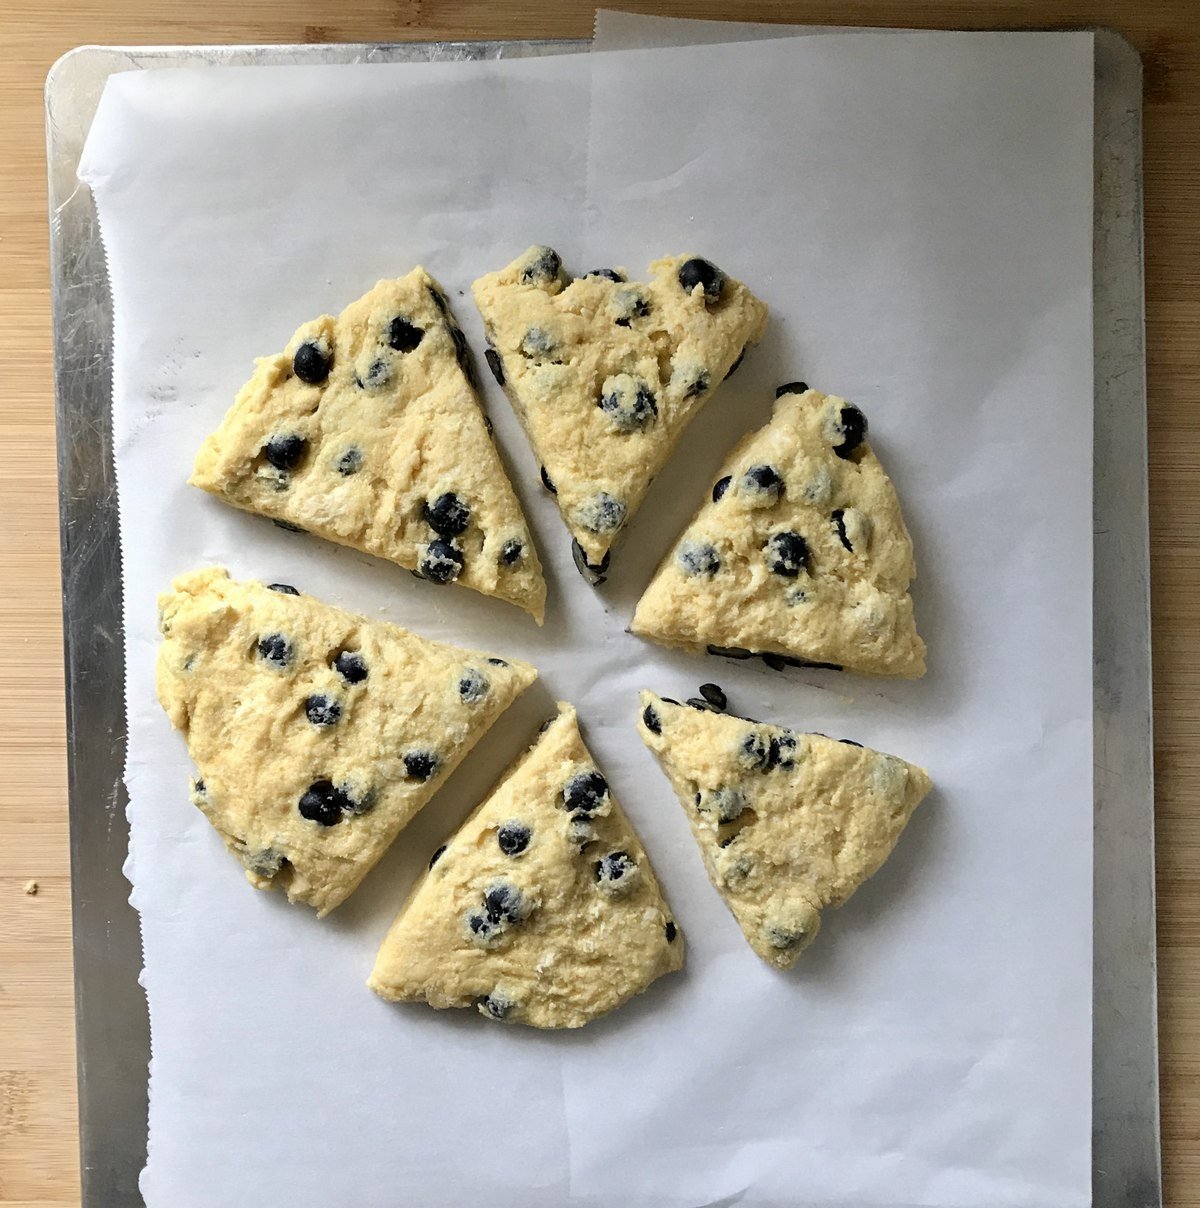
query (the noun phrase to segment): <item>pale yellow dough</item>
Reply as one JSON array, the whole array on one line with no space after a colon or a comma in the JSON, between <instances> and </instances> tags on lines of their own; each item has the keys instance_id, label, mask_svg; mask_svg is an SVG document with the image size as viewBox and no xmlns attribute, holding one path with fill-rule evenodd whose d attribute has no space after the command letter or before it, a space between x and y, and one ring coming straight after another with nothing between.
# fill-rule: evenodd
<instances>
[{"instance_id":1,"label":"pale yellow dough","mask_svg":"<svg viewBox=\"0 0 1200 1208\"><path fill-rule=\"evenodd\" d=\"M821 910L844 903L888 858L913 811L932 787L927 772L896 757L815 734L807 734L670 702L647 691L641 694L640 734L660 763L686 813L712 883L725 900L755 952L772 966L789 969L818 932Z\"/></svg>"},{"instance_id":2,"label":"pale yellow dough","mask_svg":"<svg viewBox=\"0 0 1200 1208\"><path fill-rule=\"evenodd\" d=\"M495 720L537 676L530 665L423 639L394 625L362 619L302 595L287 594L256 582L235 582L219 567L182 575L159 600L162 641L157 670L159 698L173 725L182 732L199 773L191 795L259 888L283 886L291 900L310 904L322 915L341 903Z\"/></svg>"},{"instance_id":3,"label":"pale yellow dough","mask_svg":"<svg viewBox=\"0 0 1200 1208\"><path fill-rule=\"evenodd\" d=\"M574 708L560 703L560 713L444 847L435 852L430 868L419 880L385 938L368 983L375 992L390 1000L425 1001L437 1008L477 1006L484 1015L541 1028L576 1028L624 1003L663 974L682 968L685 942L667 906L644 849L622 809L608 791L596 792L598 782L573 780L600 774L580 735ZM566 795L596 807L586 811L567 807Z\"/></svg>"},{"instance_id":4,"label":"pale yellow dough","mask_svg":"<svg viewBox=\"0 0 1200 1208\"><path fill-rule=\"evenodd\" d=\"M717 500L705 503L666 556L636 608L631 631L661 643L701 652L710 646L777 655L882 676L919 677L925 672L925 647L916 629L909 586L916 574L912 546L892 483L865 441L843 458L834 450L846 437L840 418L850 403L809 389L779 397L771 422L736 445L718 474ZM787 533L801 537L807 549L807 567L780 558L789 552ZM770 467L782 481L777 491L755 489L754 468Z\"/></svg>"},{"instance_id":5,"label":"pale yellow dough","mask_svg":"<svg viewBox=\"0 0 1200 1208\"><path fill-rule=\"evenodd\" d=\"M472 289L491 345L487 359L504 388L555 491L561 513L587 564L598 570L688 424L734 366L747 346L760 341L768 310L743 284L725 276L719 297L707 299L700 285L687 292L680 283L679 268L690 257L676 256L654 261L648 283L617 281L595 274L568 281L553 250L535 246L503 269L476 280Z\"/></svg>"},{"instance_id":6,"label":"pale yellow dough","mask_svg":"<svg viewBox=\"0 0 1200 1208\"><path fill-rule=\"evenodd\" d=\"M456 573L452 560L433 558L448 578L477 591L512 602L542 620L546 590L539 559L517 497L507 477L471 380L465 341L448 308L442 289L421 266L401 279L382 281L335 318L325 315L300 327L283 353L262 358L222 422L199 450L190 482L240 508L273 518L417 571L429 566L429 545L440 538L427 521L423 507L450 493L469 509L469 526L449 538L463 563ZM301 437L307 444L294 468L281 468L264 454L272 437ZM328 358L328 377L312 385L296 373L294 357L309 344ZM393 322L403 321L398 340L393 334Z\"/></svg>"}]
</instances>

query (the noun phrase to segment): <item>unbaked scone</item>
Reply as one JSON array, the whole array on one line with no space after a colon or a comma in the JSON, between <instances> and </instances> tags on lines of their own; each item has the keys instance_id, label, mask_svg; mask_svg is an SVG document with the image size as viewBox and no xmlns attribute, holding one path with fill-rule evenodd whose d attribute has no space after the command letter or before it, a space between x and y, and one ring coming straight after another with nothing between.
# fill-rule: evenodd
<instances>
[{"instance_id":1,"label":"unbaked scone","mask_svg":"<svg viewBox=\"0 0 1200 1208\"><path fill-rule=\"evenodd\" d=\"M173 725L182 732L198 771L191 797L246 868L248 878L259 888L284 887L290 900L310 904L321 916L341 903L483 734L537 675L532 666L420 638L392 624L368 621L321 603L285 584L232 581L222 567L182 575L159 600L162 641L157 666L158 696Z\"/></svg>"},{"instance_id":2,"label":"unbaked scone","mask_svg":"<svg viewBox=\"0 0 1200 1208\"><path fill-rule=\"evenodd\" d=\"M325 315L300 327L283 353L262 358L220 425L199 450L190 482L236 506L397 563L432 583L456 582L520 606L541 622L546 594L541 565L517 497L506 475L474 387L465 341L439 285L419 266L402 279L382 281L335 318Z\"/></svg>"},{"instance_id":3,"label":"unbaked scone","mask_svg":"<svg viewBox=\"0 0 1200 1208\"><path fill-rule=\"evenodd\" d=\"M631 517L693 416L738 364L747 346L761 339L768 310L747 288L704 259L682 255L653 262L648 283L628 282L623 270L598 269L572 281L565 276L559 255L548 247L533 247L505 268L476 280L472 289L490 343L485 358L521 420L541 467L542 482L553 495L573 538L576 563L589 580L599 582L607 568L611 546Z\"/></svg>"},{"instance_id":4,"label":"unbaked scone","mask_svg":"<svg viewBox=\"0 0 1200 1208\"><path fill-rule=\"evenodd\" d=\"M639 839L581 739L574 708L560 702L560 712L453 837L436 851L384 940L367 985L387 1000L427 1002L436 1008L476 1006L488 1017L544 1028L576 1028L626 1002L660 976L683 966L685 945Z\"/></svg>"},{"instance_id":5,"label":"unbaked scone","mask_svg":"<svg viewBox=\"0 0 1200 1208\"><path fill-rule=\"evenodd\" d=\"M686 813L711 881L726 902L755 952L772 966L789 969L818 932L822 908L842 905L887 859L914 810L932 787L927 772L898 758L817 734L806 734L668 700L645 690L641 695L640 734L661 765Z\"/></svg>"},{"instance_id":6,"label":"unbaked scone","mask_svg":"<svg viewBox=\"0 0 1200 1208\"><path fill-rule=\"evenodd\" d=\"M742 658L761 653L772 663L814 664L882 676L919 677L925 672L925 647L916 629L909 586L916 574L912 546L893 486L865 439L867 420L854 405L796 383L780 388L771 422L742 440L727 458L712 492L663 561L636 608L631 631L667 645Z\"/></svg>"}]
</instances>

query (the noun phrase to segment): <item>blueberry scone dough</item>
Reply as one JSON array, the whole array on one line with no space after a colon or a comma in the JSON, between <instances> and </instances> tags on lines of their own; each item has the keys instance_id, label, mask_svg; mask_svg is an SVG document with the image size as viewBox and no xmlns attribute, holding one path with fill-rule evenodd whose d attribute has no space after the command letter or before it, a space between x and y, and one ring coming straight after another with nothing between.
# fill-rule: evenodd
<instances>
[{"instance_id":1,"label":"blueberry scone dough","mask_svg":"<svg viewBox=\"0 0 1200 1208\"><path fill-rule=\"evenodd\" d=\"M916 629L909 586L916 574L912 546L892 484L866 441L867 420L854 405L798 384L782 388L771 422L738 443L722 467L711 494L663 561L636 608L631 631L667 645L744 657L750 652L881 676L920 677L925 671L925 647Z\"/></svg>"},{"instance_id":2,"label":"blueberry scone dough","mask_svg":"<svg viewBox=\"0 0 1200 1208\"><path fill-rule=\"evenodd\" d=\"M679 704L646 691L641 694L640 734L661 765L685 811L711 881L726 902L755 952L773 967L789 968L818 932L821 909L840 905L886 861L914 810L932 787L927 772L898 758L848 743Z\"/></svg>"},{"instance_id":3,"label":"blueberry scone dough","mask_svg":"<svg viewBox=\"0 0 1200 1208\"><path fill-rule=\"evenodd\" d=\"M173 725L182 732L198 771L191 795L259 888L284 887L290 900L310 904L321 916L341 903L483 734L537 675L530 665L423 639L392 624L368 621L321 603L287 585L232 581L222 568L210 568L184 575L159 600L162 641L158 657L158 696Z\"/></svg>"},{"instance_id":4,"label":"blueberry scone dough","mask_svg":"<svg viewBox=\"0 0 1200 1208\"><path fill-rule=\"evenodd\" d=\"M747 288L704 259L679 255L653 262L648 283L628 282L623 271L601 269L571 281L566 277L556 251L535 246L505 268L476 280L472 290L488 336L487 361L518 415L542 467L543 484L552 492L574 540L575 559L584 575L596 581L606 568L609 551L694 415L739 362L747 346L761 339L768 310Z\"/></svg>"},{"instance_id":5,"label":"blueberry scone dough","mask_svg":"<svg viewBox=\"0 0 1200 1208\"><path fill-rule=\"evenodd\" d=\"M526 520L503 467L473 385L465 340L436 281L420 266L401 279L382 281L335 318L325 315L300 327L283 353L258 359L255 373L198 454L190 482L232 504L391 561L434 583L456 582L523 607L541 623L546 585Z\"/></svg>"},{"instance_id":6,"label":"blueberry scone dough","mask_svg":"<svg viewBox=\"0 0 1200 1208\"><path fill-rule=\"evenodd\" d=\"M377 994L396 1001L425 1001L437 1008L477 1005L486 1016L543 1028L576 1028L626 1002L660 976L683 967L684 944L643 847L582 740L573 707L560 703L560 712L453 837L435 853L384 940L368 983Z\"/></svg>"}]
</instances>

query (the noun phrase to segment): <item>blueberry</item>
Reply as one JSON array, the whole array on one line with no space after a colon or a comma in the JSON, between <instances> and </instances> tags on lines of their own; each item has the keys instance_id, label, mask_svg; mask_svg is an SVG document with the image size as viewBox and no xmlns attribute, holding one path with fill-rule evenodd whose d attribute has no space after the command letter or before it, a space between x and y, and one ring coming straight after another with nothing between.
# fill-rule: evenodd
<instances>
[{"instance_id":1,"label":"blueberry","mask_svg":"<svg viewBox=\"0 0 1200 1208\"><path fill-rule=\"evenodd\" d=\"M316 727L327 727L335 725L340 719L342 714L342 707L336 700L323 694L314 694L307 697L305 703L305 710L308 721Z\"/></svg>"},{"instance_id":2,"label":"blueberry","mask_svg":"<svg viewBox=\"0 0 1200 1208\"><path fill-rule=\"evenodd\" d=\"M620 283L624 282L625 278L615 270L607 268L600 268L591 270L585 274L585 279L591 277L599 277L613 282Z\"/></svg>"},{"instance_id":3,"label":"blueberry","mask_svg":"<svg viewBox=\"0 0 1200 1208\"><path fill-rule=\"evenodd\" d=\"M501 932L500 923L494 923L481 914L472 912L467 915L466 924L469 933L473 941L482 946L489 946L499 939Z\"/></svg>"},{"instance_id":4,"label":"blueberry","mask_svg":"<svg viewBox=\"0 0 1200 1208\"><path fill-rule=\"evenodd\" d=\"M503 387L505 384L505 376L503 366L500 355L495 348L488 346L484 352L485 360L488 365L497 384Z\"/></svg>"},{"instance_id":5,"label":"blueberry","mask_svg":"<svg viewBox=\"0 0 1200 1208\"><path fill-rule=\"evenodd\" d=\"M456 580L464 565L464 555L454 546L448 542L440 539L436 539L424 547L419 561L417 573L420 577L432 582L444 584Z\"/></svg>"},{"instance_id":6,"label":"blueberry","mask_svg":"<svg viewBox=\"0 0 1200 1208\"><path fill-rule=\"evenodd\" d=\"M768 738L759 730L750 730L743 738L739 747L739 757L742 763L751 769L766 770L770 767L771 744Z\"/></svg>"},{"instance_id":7,"label":"blueberry","mask_svg":"<svg viewBox=\"0 0 1200 1208\"><path fill-rule=\"evenodd\" d=\"M844 509L835 509L831 515L831 519L841 543L846 550L853 552L853 547L851 543L847 538L844 515Z\"/></svg>"},{"instance_id":8,"label":"blueberry","mask_svg":"<svg viewBox=\"0 0 1200 1208\"><path fill-rule=\"evenodd\" d=\"M572 555L576 566L583 578L592 586L598 586L606 582L606 573L610 564L611 552L607 550L599 566L593 565L588 560L585 552L577 539L572 540Z\"/></svg>"},{"instance_id":9,"label":"blueberry","mask_svg":"<svg viewBox=\"0 0 1200 1208\"><path fill-rule=\"evenodd\" d=\"M438 861L447 850L447 845L444 844L439 846L431 856L428 863L428 868L431 869Z\"/></svg>"},{"instance_id":10,"label":"blueberry","mask_svg":"<svg viewBox=\"0 0 1200 1208\"><path fill-rule=\"evenodd\" d=\"M594 879L609 892L626 890L632 886L638 867L635 861L624 851L615 851L605 855L593 865Z\"/></svg>"},{"instance_id":11,"label":"blueberry","mask_svg":"<svg viewBox=\"0 0 1200 1208\"><path fill-rule=\"evenodd\" d=\"M606 779L598 771L594 771L577 773L568 780L563 791L565 806L569 811L590 814L601 806L607 798L609 791Z\"/></svg>"},{"instance_id":12,"label":"blueberry","mask_svg":"<svg viewBox=\"0 0 1200 1208\"><path fill-rule=\"evenodd\" d=\"M676 562L682 572L689 577L712 577L719 571L721 564L716 549L709 543L687 539L681 543L676 554Z\"/></svg>"},{"instance_id":13,"label":"blueberry","mask_svg":"<svg viewBox=\"0 0 1200 1208\"><path fill-rule=\"evenodd\" d=\"M778 672L783 670L787 667L788 663L785 657L772 652L765 652L760 656L762 660L770 669Z\"/></svg>"},{"instance_id":14,"label":"blueberry","mask_svg":"<svg viewBox=\"0 0 1200 1208\"><path fill-rule=\"evenodd\" d=\"M781 385L776 389L775 394L776 399L788 394L801 394L806 392L809 388L805 382L801 381L796 381Z\"/></svg>"},{"instance_id":15,"label":"blueberry","mask_svg":"<svg viewBox=\"0 0 1200 1208\"><path fill-rule=\"evenodd\" d=\"M752 465L741 478L740 490L753 497L757 496L767 502L775 502L782 495L784 484L781 476L772 465Z\"/></svg>"},{"instance_id":16,"label":"blueberry","mask_svg":"<svg viewBox=\"0 0 1200 1208\"><path fill-rule=\"evenodd\" d=\"M859 748L863 748L863 744L853 740L844 738L837 741L843 744Z\"/></svg>"},{"instance_id":17,"label":"blueberry","mask_svg":"<svg viewBox=\"0 0 1200 1208\"><path fill-rule=\"evenodd\" d=\"M309 384L319 384L327 380L332 358L324 353L318 343L307 341L298 347L293 358L293 369L297 377Z\"/></svg>"},{"instance_id":18,"label":"blueberry","mask_svg":"<svg viewBox=\"0 0 1200 1208\"><path fill-rule=\"evenodd\" d=\"M470 508L453 492L445 492L437 497L432 503L426 501L423 506L423 518L438 535L448 539L459 535L468 527L471 517Z\"/></svg>"},{"instance_id":19,"label":"blueberry","mask_svg":"<svg viewBox=\"0 0 1200 1208\"><path fill-rule=\"evenodd\" d=\"M841 544L848 552L865 552L870 540L872 524L869 516L855 508L835 509L831 514L831 521Z\"/></svg>"},{"instance_id":20,"label":"blueberry","mask_svg":"<svg viewBox=\"0 0 1200 1208\"><path fill-rule=\"evenodd\" d=\"M724 380L729 380L740 366L746 353L746 348L744 345L737 357L726 373Z\"/></svg>"},{"instance_id":21,"label":"blueberry","mask_svg":"<svg viewBox=\"0 0 1200 1208\"><path fill-rule=\"evenodd\" d=\"M267 586L269 590L283 594L297 597L300 593L295 587L288 584L280 583L272 583Z\"/></svg>"},{"instance_id":22,"label":"blueberry","mask_svg":"<svg viewBox=\"0 0 1200 1208\"><path fill-rule=\"evenodd\" d=\"M613 302L620 315L615 320L617 326L630 327L633 319L648 317L651 312L651 307L649 302L642 294L635 290L622 290L617 293Z\"/></svg>"},{"instance_id":23,"label":"blueberry","mask_svg":"<svg viewBox=\"0 0 1200 1208\"><path fill-rule=\"evenodd\" d=\"M692 697L687 699L685 703L691 708L702 711L714 711L708 701L700 697Z\"/></svg>"},{"instance_id":24,"label":"blueberry","mask_svg":"<svg viewBox=\"0 0 1200 1208\"><path fill-rule=\"evenodd\" d=\"M771 737L769 747L767 769L778 768L788 770L794 767L794 757L797 745L795 736L785 731Z\"/></svg>"},{"instance_id":25,"label":"blueberry","mask_svg":"<svg viewBox=\"0 0 1200 1208\"><path fill-rule=\"evenodd\" d=\"M482 1010L491 1018L504 1021L516 1005L513 1001L494 991L492 994L483 998L479 1004Z\"/></svg>"},{"instance_id":26,"label":"blueberry","mask_svg":"<svg viewBox=\"0 0 1200 1208\"><path fill-rule=\"evenodd\" d=\"M486 661L491 665L502 667L510 666L506 660L496 657L488 657Z\"/></svg>"},{"instance_id":27,"label":"blueberry","mask_svg":"<svg viewBox=\"0 0 1200 1208\"><path fill-rule=\"evenodd\" d=\"M388 343L392 349L405 353L411 352L417 348L423 339L424 329L416 326L408 319L398 316L391 321L388 336Z\"/></svg>"},{"instance_id":28,"label":"blueberry","mask_svg":"<svg viewBox=\"0 0 1200 1208\"><path fill-rule=\"evenodd\" d=\"M562 269L561 258L552 248L542 246L531 249L523 264L518 278L522 284L545 285L558 280Z\"/></svg>"},{"instance_id":29,"label":"blueberry","mask_svg":"<svg viewBox=\"0 0 1200 1208\"><path fill-rule=\"evenodd\" d=\"M437 755L431 752L419 750L410 752L404 755L403 760L407 777L422 782L428 781L437 771L440 761Z\"/></svg>"},{"instance_id":30,"label":"blueberry","mask_svg":"<svg viewBox=\"0 0 1200 1208\"><path fill-rule=\"evenodd\" d=\"M588 814L580 812L572 815L569 820L567 833L568 841L582 849L592 842L596 840L596 833Z\"/></svg>"},{"instance_id":31,"label":"blueberry","mask_svg":"<svg viewBox=\"0 0 1200 1208\"><path fill-rule=\"evenodd\" d=\"M658 411L654 394L648 383L629 374L619 374L605 380L597 404L618 431L626 434L644 429L658 417Z\"/></svg>"},{"instance_id":32,"label":"blueberry","mask_svg":"<svg viewBox=\"0 0 1200 1208\"><path fill-rule=\"evenodd\" d=\"M469 668L462 673L458 681L458 690L460 697L465 703L474 704L481 700L487 695L490 685L488 680L482 672L473 668Z\"/></svg>"},{"instance_id":33,"label":"blueberry","mask_svg":"<svg viewBox=\"0 0 1200 1208\"><path fill-rule=\"evenodd\" d=\"M367 665L361 654L351 651L342 651L335 656L332 666L346 682L352 684L358 683L366 679L368 675Z\"/></svg>"},{"instance_id":34,"label":"blueberry","mask_svg":"<svg viewBox=\"0 0 1200 1208\"><path fill-rule=\"evenodd\" d=\"M281 669L288 667L292 663L294 656L294 650L292 644L284 635L277 633L271 633L260 638L257 645L257 649L259 657Z\"/></svg>"},{"instance_id":35,"label":"blueberry","mask_svg":"<svg viewBox=\"0 0 1200 1208\"><path fill-rule=\"evenodd\" d=\"M779 671L783 666L790 667L812 669L822 669L836 671L844 670L842 665L826 662L816 661L792 656L772 655L771 658L777 660L781 665L776 668L773 663L767 663ZM767 656L763 655L764 661L767 661Z\"/></svg>"},{"instance_id":36,"label":"blueberry","mask_svg":"<svg viewBox=\"0 0 1200 1208\"><path fill-rule=\"evenodd\" d=\"M768 942L777 949L786 950L794 948L804 943L809 938L809 933L801 929L774 924L767 928L766 935Z\"/></svg>"},{"instance_id":37,"label":"blueberry","mask_svg":"<svg viewBox=\"0 0 1200 1208\"><path fill-rule=\"evenodd\" d=\"M363 462L363 455L360 449L352 447L344 451L334 464L335 470L340 474L347 477L356 473L361 469Z\"/></svg>"},{"instance_id":38,"label":"blueberry","mask_svg":"<svg viewBox=\"0 0 1200 1208\"><path fill-rule=\"evenodd\" d=\"M543 485L548 492L553 495L557 495L557 489L550 477L544 465L540 467L540 474Z\"/></svg>"},{"instance_id":39,"label":"blueberry","mask_svg":"<svg viewBox=\"0 0 1200 1208\"><path fill-rule=\"evenodd\" d=\"M753 861L744 857L727 864L724 870L722 879L727 887L735 889L744 885L754 870L755 865ZM736 832L729 838L736 838ZM729 846L726 841L721 846Z\"/></svg>"},{"instance_id":40,"label":"blueberry","mask_svg":"<svg viewBox=\"0 0 1200 1208\"><path fill-rule=\"evenodd\" d=\"M737 647L726 647L709 644L706 648L708 654L739 660L745 660L753 657L753 653L745 648Z\"/></svg>"},{"instance_id":41,"label":"blueberry","mask_svg":"<svg viewBox=\"0 0 1200 1208\"><path fill-rule=\"evenodd\" d=\"M643 711L642 718L644 726L652 733L658 735L662 734L662 722L660 717L656 710L650 705L646 705Z\"/></svg>"},{"instance_id":42,"label":"blueberry","mask_svg":"<svg viewBox=\"0 0 1200 1208\"><path fill-rule=\"evenodd\" d=\"M454 346L457 363L473 388L477 388L477 381L470 362L468 346L465 336L461 329L450 322L448 329Z\"/></svg>"},{"instance_id":43,"label":"blueberry","mask_svg":"<svg viewBox=\"0 0 1200 1208\"><path fill-rule=\"evenodd\" d=\"M356 385L361 389L371 391L381 390L388 385L392 377L392 368L388 361L377 357L368 367L366 373L356 376Z\"/></svg>"},{"instance_id":44,"label":"blueberry","mask_svg":"<svg viewBox=\"0 0 1200 1208\"><path fill-rule=\"evenodd\" d=\"M427 290L432 300L439 311L443 316L448 316L448 308L445 299L439 290L431 285L427 285Z\"/></svg>"},{"instance_id":45,"label":"blueberry","mask_svg":"<svg viewBox=\"0 0 1200 1208\"><path fill-rule=\"evenodd\" d=\"M529 827L517 821L507 821L497 831L497 841L501 851L506 855L512 857L520 855L528 848L531 838L531 831Z\"/></svg>"},{"instance_id":46,"label":"blueberry","mask_svg":"<svg viewBox=\"0 0 1200 1208\"><path fill-rule=\"evenodd\" d=\"M678 270L678 280L685 293L691 295L698 285L702 288L706 305L719 301L725 281L725 277L722 271L710 262L701 258L693 258L685 261Z\"/></svg>"},{"instance_id":47,"label":"blueberry","mask_svg":"<svg viewBox=\"0 0 1200 1208\"><path fill-rule=\"evenodd\" d=\"M665 926L664 931L665 937L668 943L674 942L677 936L677 929L674 921L668 920Z\"/></svg>"},{"instance_id":48,"label":"blueberry","mask_svg":"<svg viewBox=\"0 0 1200 1208\"><path fill-rule=\"evenodd\" d=\"M273 519L272 522L276 527L288 532L302 534L306 531L299 526L287 521L279 519Z\"/></svg>"},{"instance_id":49,"label":"blueberry","mask_svg":"<svg viewBox=\"0 0 1200 1208\"><path fill-rule=\"evenodd\" d=\"M720 787L697 795L696 805L701 812L715 815L719 823L729 823L739 817L745 808L745 800L741 792L734 788Z\"/></svg>"},{"instance_id":50,"label":"blueberry","mask_svg":"<svg viewBox=\"0 0 1200 1208\"><path fill-rule=\"evenodd\" d=\"M840 443L835 443L833 450L839 458L846 459L861 445L867 433L868 427L867 419L859 409L852 405L846 405L841 410L834 426L834 436L840 438Z\"/></svg>"},{"instance_id":51,"label":"blueberry","mask_svg":"<svg viewBox=\"0 0 1200 1208\"><path fill-rule=\"evenodd\" d=\"M728 489L732 482L732 476L728 475L718 480L714 485L712 489L712 497L713 503L719 502Z\"/></svg>"},{"instance_id":52,"label":"blueberry","mask_svg":"<svg viewBox=\"0 0 1200 1208\"><path fill-rule=\"evenodd\" d=\"M499 556L499 561L502 566L511 567L523 559L525 546L521 540L513 538L506 541L502 547Z\"/></svg>"},{"instance_id":53,"label":"blueberry","mask_svg":"<svg viewBox=\"0 0 1200 1208\"><path fill-rule=\"evenodd\" d=\"M488 921L494 924L522 922L528 915L529 907L519 889L506 882L494 882L485 892L483 900Z\"/></svg>"},{"instance_id":54,"label":"blueberry","mask_svg":"<svg viewBox=\"0 0 1200 1208\"><path fill-rule=\"evenodd\" d=\"M302 437L293 433L274 434L262 448L261 453L269 464L282 471L291 471L301 463L307 448L307 441Z\"/></svg>"},{"instance_id":55,"label":"blueberry","mask_svg":"<svg viewBox=\"0 0 1200 1208\"><path fill-rule=\"evenodd\" d=\"M554 351L556 344L552 335L540 327L532 327L527 330L521 345L521 351L526 357L533 358L547 357Z\"/></svg>"},{"instance_id":56,"label":"blueberry","mask_svg":"<svg viewBox=\"0 0 1200 1208\"><path fill-rule=\"evenodd\" d=\"M277 875L289 861L282 853L269 846L260 850L252 851L244 851L239 854L245 867L254 875L270 879Z\"/></svg>"},{"instance_id":57,"label":"blueberry","mask_svg":"<svg viewBox=\"0 0 1200 1208\"><path fill-rule=\"evenodd\" d=\"M764 553L768 567L774 573L787 578L795 578L809 566L809 552L807 543L803 537L795 532L786 531L773 534L764 545Z\"/></svg>"},{"instance_id":58,"label":"blueberry","mask_svg":"<svg viewBox=\"0 0 1200 1208\"><path fill-rule=\"evenodd\" d=\"M192 785L193 792L198 796L205 796L207 791L206 784L203 778L196 778Z\"/></svg>"},{"instance_id":59,"label":"blueberry","mask_svg":"<svg viewBox=\"0 0 1200 1208\"><path fill-rule=\"evenodd\" d=\"M701 696L717 711L722 712L726 710L728 702L727 697L723 690L714 683L709 682L700 685L699 690Z\"/></svg>"},{"instance_id":60,"label":"blueberry","mask_svg":"<svg viewBox=\"0 0 1200 1208\"><path fill-rule=\"evenodd\" d=\"M327 828L341 822L346 813L354 812L354 804L344 789L336 786L329 779L320 779L312 783L299 800L298 809L302 817Z\"/></svg>"},{"instance_id":61,"label":"blueberry","mask_svg":"<svg viewBox=\"0 0 1200 1208\"><path fill-rule=\"evenodd\" d=\"M605 491L598 491L575 511L575 518L580 525L589 532L597 534L606 534L614 532L624 523L626 516L626 505L620 500Z\"/></svg>"},{"instance_id":62,"label":"blueberry","mask_svg":"<svg viewBox=\"0 0 1200 1208\"><path fill-rule=\"evenodd\" d=\"M693 378L684 391L684 398L688 399L699 397L708 391L710 386L710 378L706 372L701 371Z\"/></svg>"}]
</instances>

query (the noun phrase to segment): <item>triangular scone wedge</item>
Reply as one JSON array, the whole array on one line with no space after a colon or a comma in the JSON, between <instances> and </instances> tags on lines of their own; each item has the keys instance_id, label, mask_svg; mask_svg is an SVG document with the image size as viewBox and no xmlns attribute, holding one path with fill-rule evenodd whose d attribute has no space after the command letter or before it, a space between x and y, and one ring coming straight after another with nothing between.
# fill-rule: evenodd
<instances>
[{"instance_id":1,"label":"triangular scone wedge","mask_svg":"<svg viewBox=\"0 0 1200 1208\"><path fill-rule=\"evenodd\" d=\"M367 985L390 1001L425 1001L437 1008L476 1006L487 1016L544 1028L576 1028L610 1011L684 963L684 943L639 839L584 744L573 707L560 703L560 712L453 837L434 854L386 936Z\"/></svg>"},{"instance_id":2,"label":"triangular scone wedge","mask_svg":"<svg viewBox=\"0 0 1200 1208\"><path fill-rule=\"evenodd\" d=\"M711 881L726 902L755 952L774 967L789 968L818 932L821 909L843 904L887 859L914 810L932 787L927 772L898 758L853 744L679 704L646 691L641 694L640 734L658 760L686 812Z\"/></svg>"},{"instance_id":3,"label":"triangular scone wedge","mask_svg":"<svg viewBox=\"0 0 1200 1208\"><path fill-rule=\"evenodd\" d=\"M559 256L550 248L535 246L505 268L476 280L472 290L489 338L486 359L521 420L542 469L543 484L553 493L573 538L576 561L584 575L597 582L606 569L610 549L694 415L739 362L746 347L762 338L768 310L748 289L705 260L681 255L653 262L648 283L628 282L623 271L598 270L571 281L564 274Z\"/></svg>"},{"instance_id":4,"label":"triangular scone wedge","mask_svg":"<svg viewBox=\"0 0 1200 1208\"><path fill-rule=\"evenodd\" d=\"M418 637L394 625L368 621L319 602L287 585L232 581L224 569L211 568L184 575L159 600L162 641L158 657L158 694L174 726L182 732L199 773L191 795L260 888L282 885L291 900L310 904L321 916L341 903L495 720L537 676L534 667Z\"/></svg>"},{"instance_id":5,"label":"triangular scone wedge","mask_svg":"<svg viewBox=\"0 0 1200 1208\"><path fill-rule=\"evenodd\" d=\"M782 388L771 422L739 443L723 465L710 502L705 502L664 560L636 608L631 631L667 645L740 657L756 654L879 675L915 678L925 673L925 647L916 630L909 584L916 575L912 546L892 484L864 438L867 421L855 406L797 384Z\"/></svg>"},{"instance_id":6,"label":"triangular scone wedge","mask_svg":"<svg viewBox=\"0 0 1200 1208\"><path fill-rule=\"evenodd\" d=\"M517 497L507 477L472 382L465 340L436 281L420 266L401 279L382 281L335 318L325 315L300 327L283 353L258 359L256 370L217 429L200 449L190 481L229 503L401 565L433 583L456 582L523 607L541 623L546 589L539 560Z\"/></svg>"}]
</instances>

